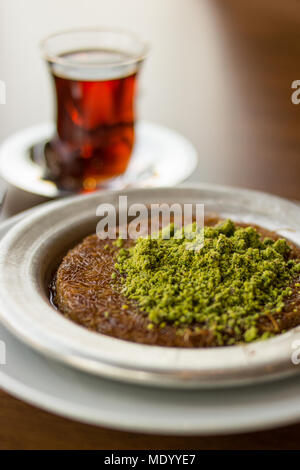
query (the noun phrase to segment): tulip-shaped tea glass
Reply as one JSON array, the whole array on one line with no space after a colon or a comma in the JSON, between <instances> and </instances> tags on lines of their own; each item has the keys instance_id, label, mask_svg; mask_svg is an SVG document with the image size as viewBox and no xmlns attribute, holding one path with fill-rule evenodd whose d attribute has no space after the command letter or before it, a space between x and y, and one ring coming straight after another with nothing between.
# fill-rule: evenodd
<instances>
[{"instance_id":1,"label":"tulip-shaped tea glass","mask_svg":"<svg viewBox=\"0 0 300 470\"><path fill-rule=\"evenodd\" d=\"M43 41L42 46L44 57L48 64L55 84L57 117L56 122L57 133L45 148L48 171L51 177L61 189L69 191L89 191L108 186L118 176L124 173L130 160L134 142L135 103L137 75L147 53L147 45L131 33L108 30L75 30L52 35Z\"/></svg>"}]
</instances>

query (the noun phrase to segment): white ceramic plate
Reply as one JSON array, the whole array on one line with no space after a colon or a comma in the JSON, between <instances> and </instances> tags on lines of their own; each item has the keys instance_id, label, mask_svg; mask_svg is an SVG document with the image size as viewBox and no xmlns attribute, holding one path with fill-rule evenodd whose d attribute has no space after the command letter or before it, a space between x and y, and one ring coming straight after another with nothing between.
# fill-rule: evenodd
<instances>
[{"instance_id":1,"label":"white ceramic plate","mask_svg":"<svg viewBox=\"0 0 300 470\"><path fill-rule=\"evenodd\" d=\"M7 327L29 345L48 356L56 358L63 362L92 373L122 381L128 381L163 387L190 388L195 387L220 387L260 382L298 373L299 368L293 364L291 359L294 341L300 339L300 327L268 340L246 345L221 348L165 348L132 343L89 331L64 318L50 305L47 295L47 279L57 262L70 246L87 234L95 231L97 221L96 208L100 202L117 204L119 194L128 195L128 203L175 202L186 203L191 201L204 203L206 210L247 222L254 222L274 230L300 245L300 212L297 206L285 200L259 192L203 184L196 187L186 187L134 190L123 192L101 192L85 196L70 198L47 204L37 209L13 228L0 243L0 317Z\"/></svg>"},{"instance_id":2,"label":"white ceramic plate","mask_svg":"<svg viewBox=\"0 0 300 470\"><path fill-rule=\"evenodd\" d=\"M197 165L197 152L191 143L177 132L163 126L148 122L142 121L137 123L136 132L136 142L129 166L125 174L114 182L114 189L121 189L125 187L147 187L172 186L186 180L193 172ZM7 138L0 147L0 175L10 184L23 190L51 198L55 198L64 195L53 182L43 179L44 172L43 168L31 159L29 150L33 145L49 140L54 133L54 125L50 123L43 123L25 129Z\"/></svg>"},{"instance_id":3,"label":"white ceramic plate","mask_svg":"<svg viewBox=\"0 0 300 470\"><path fill-rule=\"evenodd\" d=\"M223 390L183 390L179 391L154 389L113 382L66 367L39 354L14 337L0 323L0 341L4 341L6 348L6 365L0 364L0 387L20 399L51 412L83 422L124 430L137 431L149 433L181 435L204 434L224 434L248 431L254 431L294 423L300 420L300 376L263 385ZM0 239L20 220L28 214L24 213L0 224ZM39 209L28 210L29 215Z\"/></svg>"}]
</instances>

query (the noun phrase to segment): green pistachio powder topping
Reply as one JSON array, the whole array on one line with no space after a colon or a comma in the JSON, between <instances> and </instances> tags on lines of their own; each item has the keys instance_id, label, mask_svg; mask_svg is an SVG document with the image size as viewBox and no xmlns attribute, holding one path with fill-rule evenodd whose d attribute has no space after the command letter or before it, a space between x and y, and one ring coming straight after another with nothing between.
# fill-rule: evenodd
<instances>
[{"instance_id":1,"label":"green pistachio powder topping","mask_svg":"<svg viewBox=\"0 0 300 470\"><path fill-rule=\"evenodd\" d=\"M236 226L230 219L216 226L204 228L204 243L202 247L203 233L197 232L195 225L181 229L184 236L179 238L177 232L172 224L161 231L158 238L140 237L130 249L121 248L122 242L119 238L115 243L119 248L115 267L121 273L122 293L129 299L136 301L140 309L148 314L150 330L156 325L163 327L167 324L174 324L182 333L185 328L207 329L214 333L218 345L234 344L243 341L249 342L270 337L271 333L258 331L257 322L264 315L278 314L283 310L285 299L293 293L289 283L300 273L300 263L289 258L290 248L285 240L281 239L275 241L269 238L261 239L257 230L251 227L243 228ZM191 239L186 235L196 230L196 235L192 242L195 249L191 249ZM170 231L172 236L167 239L164 235Z\"/></svg>"}]
</instances>

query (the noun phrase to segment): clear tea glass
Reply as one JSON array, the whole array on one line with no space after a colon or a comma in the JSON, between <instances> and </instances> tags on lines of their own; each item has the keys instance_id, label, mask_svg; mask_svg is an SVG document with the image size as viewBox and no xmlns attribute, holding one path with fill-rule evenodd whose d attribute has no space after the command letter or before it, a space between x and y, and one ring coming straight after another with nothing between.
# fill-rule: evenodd
<instances>
[{"instance_id":1,"label":"clear tea glass","mask_svg":"<svg viewBox=\"0 0 300 470\"><path fill-rule=\"evenodd\" d=\"M61 189L68 191L88 191L107 186L115 178L125 172L132 152L134 141L135 103L137 79L138 73L147 53L147 45L133 34L121 31L103 30L74 30L56 34L49 37L42 43L43 52L55 84L57 117L56 122L57 133L45 148L47 165L50 176Z\"/></svg>"}]
</instances>

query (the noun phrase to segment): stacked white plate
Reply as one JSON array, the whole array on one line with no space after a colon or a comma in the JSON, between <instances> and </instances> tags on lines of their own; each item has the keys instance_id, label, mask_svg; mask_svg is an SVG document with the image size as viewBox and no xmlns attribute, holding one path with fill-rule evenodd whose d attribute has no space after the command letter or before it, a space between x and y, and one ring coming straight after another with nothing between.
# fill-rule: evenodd
<instances>
[{"instance_id":1,"label":"stacked white plate","mask_svg":"<svg viewBox=\"0 0 300 470\"><path fill-rule=\"evenodd\" d=\"M296 342L300 341L300 328L269 340L244 346L204 349L161 348L127 342L91 332L67 320L52 308L47 297L47 279L55 263L71 244L95 229L97 205L102 202L117 204L119 192L101 192L86 196L69 198L41 206L2 224L0 231L0 318L4 326L0 326L0 339L6 347L6 363L0 366L0 386L14 395L36 405L59 414L83 421L121 429L170 434L201 434L225 433L259 429L294 422L300 419L300 369L292 359ZM209 185L176 188L138 189L123 191L128 197L128 202L203 202L207 211L273 229L300 245L300 219L299 208L290 202L263 193Z\"/></svg>"}]
</instances>

